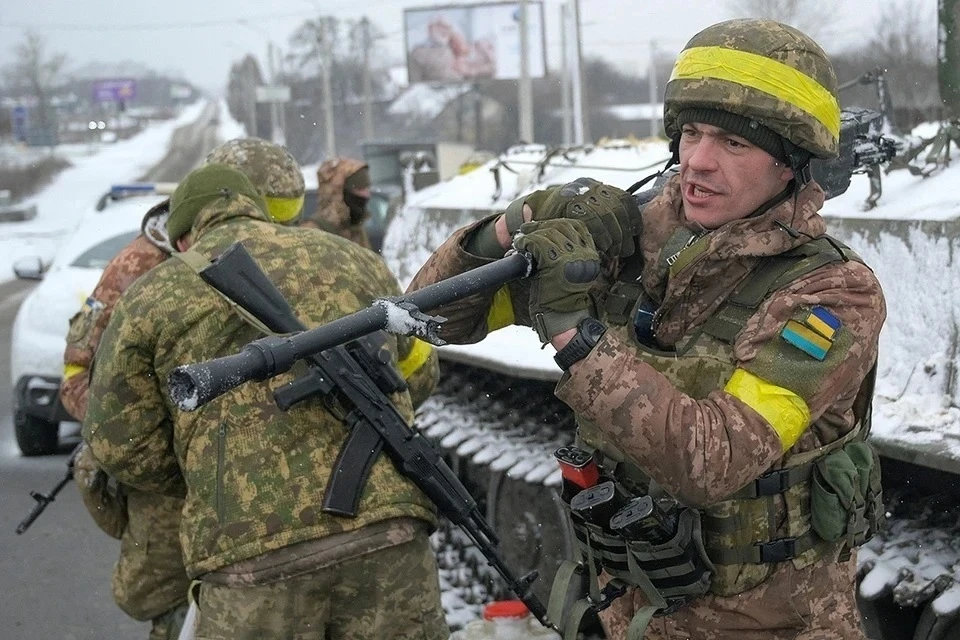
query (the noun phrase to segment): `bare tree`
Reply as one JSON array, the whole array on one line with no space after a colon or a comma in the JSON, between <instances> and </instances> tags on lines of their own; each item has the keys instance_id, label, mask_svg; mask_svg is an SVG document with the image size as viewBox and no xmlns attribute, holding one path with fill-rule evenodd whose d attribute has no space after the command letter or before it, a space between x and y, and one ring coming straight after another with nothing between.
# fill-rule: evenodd
<instances>
[{"instance_id":1,"label":"bare tree","mask_svg":"<svg viewBox=\"0 0 960 640\"><path fill-rule=\"evenodd\" d=\"M937 52L937 16L926 3L919 0L900 0L883 4L874 26L874 33L869 42L867 50L877 63L886 70L894 95L894 104L925 111L940 104L936 78Z\"/></svg>"},{"instance_id":2,"label":"bare tree","mask_svg":"<svg viewBox=\"0 0 960 640\"><path fill-rule=\"evenodd\" d=\"M830 0L728 0L728 9L738 17L767 18L790 25L808 35L825 48L834 35L834 31L831 22L823 18L832 14L834 3Z\"/></svg>"},{"instance_id":3,"label":"bare tree","mask_svg":"<svg viewBox=\"0 0 960 640\"><path fill-rule=\"evenodd\" d=\"M38 105L37 112L39 125L46 129L51 123L50 103L53 92L67 62L67 56L62 53L48 53L45 40L39 34L27 30L22 41L15 46L15 60L6 70L8 84L15 90L25 91L36 98Z\"/></svg>"}]
</instances>

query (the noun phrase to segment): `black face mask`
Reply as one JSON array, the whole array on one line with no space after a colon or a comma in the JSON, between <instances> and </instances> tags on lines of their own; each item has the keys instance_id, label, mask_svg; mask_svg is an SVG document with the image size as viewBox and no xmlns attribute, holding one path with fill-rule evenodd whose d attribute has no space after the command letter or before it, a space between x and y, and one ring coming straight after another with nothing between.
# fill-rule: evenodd
<instances>
[{"instance_id":1,"label":"black face mask","mask_svg":"<svg viewBox=\"0 0 960 640\"><path fill-rule=\"evenodd\" d=\"M366 217L366 205L369 199L357 195L348 190L344 190L344 202L348 207L350 214L350 220L352 224L358 224L364 221Z\"/></svg>"}]
</instances>

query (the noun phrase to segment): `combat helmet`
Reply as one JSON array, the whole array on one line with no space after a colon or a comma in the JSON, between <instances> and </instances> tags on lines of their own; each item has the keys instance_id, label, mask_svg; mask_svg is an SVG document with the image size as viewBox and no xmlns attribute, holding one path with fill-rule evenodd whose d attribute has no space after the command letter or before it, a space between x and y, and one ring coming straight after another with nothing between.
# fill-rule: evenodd
<instances>
[{"instance_id":1,"label":"combat helmet","mask_svg":"<svg viewBox=\"0 0 960 640\"><path fill-rule=\"evenodd\" d=\"M664 102L664 127L668 138L678 140L682 123L700 120L723 127L748 139L796 169L805 168L811 155L823 158L836 157L839 146L840 116L836 76L831 62L818 44L797 29L774 21L761 19L738 19L715 24L695 35L679 55L666 88ZM726 122L710 121L710 113L716 121L718 113L735 114L728 119L737 126L725 126Z\"/></svg>"},{"instance_id":2,"label":"combat helmet","mask_svg":"<svg viewBox=\"0 0 960 640\"><path fill-rule=\"evenodd\" d=\"M303 206L305 187L304 180L300 166L292 155L285 147L259 138L252 137L233 139L219 146L207 156L205 164L224 164L234 168L246 175L267 203L268 213L274 221L283 223L290 222L298 216Z\"/></svg>"}]
</instances>

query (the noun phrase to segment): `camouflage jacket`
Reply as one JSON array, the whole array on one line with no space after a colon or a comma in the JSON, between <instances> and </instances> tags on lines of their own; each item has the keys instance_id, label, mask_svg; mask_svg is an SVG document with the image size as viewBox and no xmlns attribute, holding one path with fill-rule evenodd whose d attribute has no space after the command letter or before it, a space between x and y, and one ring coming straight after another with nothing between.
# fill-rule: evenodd
<instances>
[{"instance_id":1,"label":"camouflage jacket","mask_svg":"<svg viewBox=\"0 0 960 640\"><path fill-rule=\"evenodd\" d=\"M318 228L345 238L368 249L371 247L364 225L369 214L365 214L364 220L358 223L352 223L349 209L343 198L344 185L347 178L366 165L361 161L349 158L333 158L322 163L318 169L318 197L317 210L311 213L304 212L301 225L310 228Z\"/></svg>"},{"instance_id":2,"label":"camouflage jacket","mask_svg":"<svg viewBox=\"0 0 960 640\"><path fill-rule=\"evenodd\" d=\"M271 381L247 383L191 413L181 412L171 402L164 382L174 367L234 353L261 336L187 266L173 259L159 266L132 285L120 299L99 350L83 433L100 465L120 481L140 489L170 495L186 495L181 535L188 574L195 576L304 541L355 530L375 522L407 516L434 523L434 510L427 498L382 455L375 464L361 498L358 517L350 519L327 516L319 507L333 464L346 435L345 425L326 410L320 398L304 401L285 413L276 408L271 390L293 379L300 367ZM290 302L303 322L312 328L368 306L376 297L399 294L399 286L378 256L331 234L271 224L259 210L241 196L229 201L219 201L203 209L193 227L196 239L193 249L210 259L240 240ZM394 356L406 357L413 340L389 338L388 345ZM408 392L392 397L400 411L412 422L413 410Z\"/></svg>"},{"instance_id":3,"label":"camouflage jacket","mask_svg":"<svg viewBox=\"0 0 960 640\"><path fill-rule=\"evenodd\" d=\"M639 358L633 344L608 331L589 355L561 378L555 394L613 441L623 453L675 497L690 505L712 505L779 463L785 453L779 436L763 417L735 397L719 389L696 401ZM674 275L660 267L660 253L667 238L680 226L686 226L678 181L675 177L643 211L643 284L663 314L656 335L663 346L673 345L705 323L763 256L777 255L825 233L825 224L818 212L823 202L823 192L814 182L786 201L759 216L733 221L710 233L706 252ZM822 306L838 318L853 337L837 367L821 377L801 395L809 408L811 423L790 451L803 452L837 439L852 428L854 421L852 407L858 388L876 360L878 337L886 312L881 287L870 269L856 261L828 264L771 294L733 342L738 367L747 367L768 342L779 339L780 329L803 307ZM442 336L450 342L477 342L487 333L487 315L494 293L478 295L434 311L448 318ZM413 290L488 261L465 252L464 238L483 221L457 232L432 255L409 286ZM525 285L509 286L516 323L530 325ZM603 300L621 266L609 263L591 294L594 300ZM797 231L792 236L781 224Z\"/></svg>"},{"instance_id":4,"label":"camouflage jacket","mask_svg":"<svg viewBox=\"0 0 960 640\"><path fill-rule=\"evenodd\" d=\"M136 620L149 620L185 602L185 595L189 582L183 564L178 533L182 500L139 491L125 486L116 486L98 466L85 446L77 461L75 474L76 484L88 512L102 530L121 541L120 556L114 568L112 586L115 601L122 610ZM152 208L144 217L143 232L119 252L106 266L100 280L80 311L71 320L64 357L65 375L60 391L60 399L69 412L80 420L86 414L89 384L89 373L101 338L120 296L139 277L169 257L170 247L162 230L168 207L166 201Z\"/></svg>"}]
</instances>

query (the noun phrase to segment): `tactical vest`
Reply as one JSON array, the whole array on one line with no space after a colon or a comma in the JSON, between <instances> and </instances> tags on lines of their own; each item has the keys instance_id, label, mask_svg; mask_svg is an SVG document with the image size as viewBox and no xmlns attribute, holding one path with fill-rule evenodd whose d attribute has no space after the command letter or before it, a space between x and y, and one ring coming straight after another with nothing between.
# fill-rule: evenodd
<instances>
[{"instance_id":1,"label":"tactical vest","mask_svg":"<svg viewBox=\"0 0 960 640\"><path fill-rule=\"evenodd\" d=\"M726 499L703 509L684 509L679 524L701 538L692 545L658 548L652 556L648 545L637 554L632 545L596 527L574 524L582 555L627 584L641 587L654 606L636 617L631 625L631 637L640 637L654 609L669 613L671 596L688 599L708 592L723 596L739 594L764 582L780 562L791 561L798 570L839 551L844 542L851 547L863 542L869 523L857 523L845 541L825 542L811 528L811 476L816 463L851 442L863 440L869 431L869 408L873 390L873 374L862 382L854 407L856 425L843 438L812 451L785 454L777 469L772 469ZM668 352L638 342L633 323L646 295L639 282L640 265L627 265L599 306L600 316L623 343L634 346L634 354L660 372L683 392L698 400L725 386L737 367L732 348L734 340L765 299L782 287L827 264L852 260L863 262L852 250L826 235L783 254L763 259L706 322L683 338ZM591 423L581 419L578 424L579 445L598 454L604 469L628 495L658 495L659 489L640 468L630 463L615 443ZM698 239L682 229L665 243L664 258L688 263L706 248L706 238ZM708 586L697 568L705 563L711 573ZM562 595L551 595L551 604L559 609ZM596 603L598 592L591 588L591 599ZM779 514L786 517L778 528Z\"/></svg>"}]
</instances>

